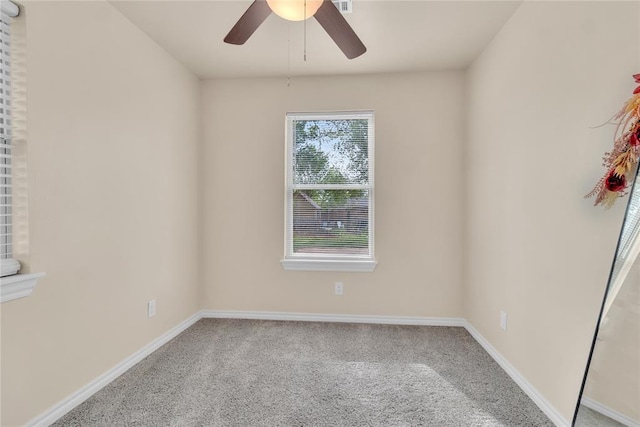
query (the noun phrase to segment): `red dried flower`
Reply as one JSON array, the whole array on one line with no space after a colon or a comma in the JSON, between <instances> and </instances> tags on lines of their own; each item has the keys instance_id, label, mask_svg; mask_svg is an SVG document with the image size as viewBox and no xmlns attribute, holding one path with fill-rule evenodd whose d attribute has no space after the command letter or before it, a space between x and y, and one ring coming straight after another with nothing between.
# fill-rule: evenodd
<instances>
[{"instance_id":1,"label":"red dried flower","mask_svg":"<svg viewBox=\"0 0 640 427\"><path fill-rule=\"evenodd\" d=\"M640 145L640 126L638 126L636 130L632 132L628 142L630 143L628 144L632 146L636 146Z\"/></svg>"},{"instance_id":2,"label":"red dried flower","mask_svg":"<svg viewBox=\"0 0 640 427\"><path fill-rule=\"evenodd\" d=\"M612 171L607 178L605 183L606 187L609 191L614 192L622 191L626 186L626 180L625 176L619 176Z\"/></svg>"},{"instance_id":3,"label":"red dried flower","mask_svg":"<svg viewBox=\"0 0 640 427\"><path fill-rule=\"evenodd\" d=\"M596 197L595 205L603 205L607 208L612 207L617 198L624 195L624 191L627 187L627 180L638 163L640 155L640 73L632 75L637 86L633 92L633 96L625 103L620 111L612 118L613 123L617 125L614 134L614 143L612 151L604 154L603 165L607 171L600 179L594 189L584 197Z\"/></svg>"}]
</instances>

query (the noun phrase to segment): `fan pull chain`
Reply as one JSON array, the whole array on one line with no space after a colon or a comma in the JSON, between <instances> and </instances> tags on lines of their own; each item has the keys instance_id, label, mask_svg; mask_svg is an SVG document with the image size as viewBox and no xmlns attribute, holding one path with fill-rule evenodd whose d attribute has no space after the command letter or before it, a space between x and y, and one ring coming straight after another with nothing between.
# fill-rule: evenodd
<instances>
[{"instance_id":1,"label":"fan pull chain","mask_svg":"<svg viewBox=\"0 0 640 427\"><path fill-rule=\"evenodd\" d=\"M304 13L303 17L304 25L304 49L303 58L305 63L307 60L307 55L306 51L307 47L307 11L306 13L307 6L307 2L308 1L304 0Z\"/></svg>"},{"instance_id":2,"label":"fan pull chain","mask_svg":"<svg viewBox=\"0 0 640 427\"><path fill-rule=\"evenodd\" d=\"M291 23L289 23L288 39L287 44L287 87L290 87L291 65L291 50L290 46L291 34Z\"/></svg>"}]
</instances>

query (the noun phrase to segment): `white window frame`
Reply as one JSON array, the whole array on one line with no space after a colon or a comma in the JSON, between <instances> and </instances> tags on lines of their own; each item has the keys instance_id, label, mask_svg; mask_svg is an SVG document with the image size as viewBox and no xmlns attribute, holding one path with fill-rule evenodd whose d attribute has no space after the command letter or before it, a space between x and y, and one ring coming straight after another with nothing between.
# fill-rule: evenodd
<instances>
[{"instance_id":1,"label":"white window frame","mask_svg":"<svg viewBox=\"0 0 640 427\"><path fill-rule=\"evenodd\" d=\"M0 304L17 299L30 296L36 286L39 279L45 276L45 272L37 273L31 273L17 274L21 267L19 262L14 259L3 256L0 259ZM9 80L11 75L9 54L6 52L10 45L9 39L5 40L5 35L10 35L10 18L18 17L20 13L20 8L13 2L6 0L0 1L0 12L2 16L2 23L0 23L0 30L5 32L0 39L2 46L3 55L2 60L2 74L3 86L4 94L10 94L11 89ZM5 128L1 138L5 139L9 149L9 160L11 155L11 138L10 123L4 122ZM9 121L8 117L9 112L5 111L5 120ZM10 105L10 100L3 107ZM13 229L14 221L11 221ZM11 216L15 213L11 211ZM12 181L11 185L16 184Z\"/></svg>"},{"instance_id":2,"label":"white window frame","mask_svg":"<svg viewBox=\"0 0 640 427\"><path fill-rule=\"evenodd\" d=\"M286 166L285 175L285 216L284 257L281 261L284 270L369 272L373 271L377 264L374 255L375 228L374 215L375 197L374 193L375 125L375 118L373 110L364 110L361 111L325 112L305 113L287 113L285 121L285 162ZM293 195L295 191L303 189L320 189L331 190L360 189L368 191L368 227L369 251L368 255L305 254L293 253ZM293 175L294 125L295 120L346 120L364 118L369 119L368 138L368 184L305 185L295 184Z\"/></svg>"},{"instance_id":3,"label":"white window frame","mask_svg":"<svg viewBox=\"0 0 640 427\"><path fill-rule=\"evenodd\" d=\"M17 16L19 10L15 4L3 0L0 10L0 66L0 145L2 149L1 180L2 190L1 194L3 201L0 222L2 229L3 240L0 244L0 277L15 275L20 269L20 263L13 258L12 241L12 214L12 184L8 183L12 179L11 130L11 89L10 40L11 36L10 23L11 18Z\"/></svg>"}]
</instances>

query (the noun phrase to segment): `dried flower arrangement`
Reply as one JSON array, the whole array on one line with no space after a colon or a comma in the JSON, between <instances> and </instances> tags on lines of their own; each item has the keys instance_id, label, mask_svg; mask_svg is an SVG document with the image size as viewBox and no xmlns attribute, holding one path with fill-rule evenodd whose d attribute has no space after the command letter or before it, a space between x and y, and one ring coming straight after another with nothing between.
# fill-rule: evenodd
<instances>
[{"instance_id":1,"label":"dried flower arrangement","mask_svg":"<svg viewBox=\"0 0 640 427\"><path fill-rule=\"evenodd\" d=\"M604 154L603 165L607 170L605 174L598 182L592 191L585 196L585 198L596 196L594 205L603 205L607 208L612 207L618 197L624 196L630 180L637 164L640 153L640 74L632 75L639 86L634 89L632 97L626 102L621 110L612 118L613 122L617 126L614 135L614 142L613 151Z\"/></svg>"}]
</instances>

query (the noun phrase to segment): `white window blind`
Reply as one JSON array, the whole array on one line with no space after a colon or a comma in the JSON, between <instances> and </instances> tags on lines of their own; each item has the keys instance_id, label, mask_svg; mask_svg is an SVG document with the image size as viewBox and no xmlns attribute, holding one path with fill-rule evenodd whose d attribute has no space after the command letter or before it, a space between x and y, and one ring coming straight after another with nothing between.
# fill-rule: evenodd
<instances>
[{"instance_id":1,"label":"white window blind","mask_svg":"<svg viewBox=\"0 0 640 427\"><path fill-rule=\"evenodd\" d=\"M636 259L629 259L631 250L636 243L640 229L640 176L636 176L636 181L631 195L629 200L618 247L611 281L614 282L618 279L620 272L627 263L633 263Z\"/></svg>"},{"instance_id":2,"label":"white window blind","mask_svg":"<svg viewBox=\"0 0 640 427\"><path fill-rule=\"evenodd\" d=\"M374 116L372 111L327 113L289 113L286 118L287 130L286 213L285 260L324 261L373 261L373 249L374 237L373 228L374 176L373 172L374 126Z\"/></svg>"},{"instance_id":3,"label":"white window blind","mask_svg":"<svg viewBox=\"0 0 640 427\"><path fill-rule=\"evenodd\" d=\"M12 223L12 161L11 138L11 86L10 15L18 14L10 6L16 6L3 0L0 12L0 245L1 275L4 276L17 273L20 267L19 263L12 259L13 252L12 243L13 228Z\"/></svg>"},{"instance_id":4,"label":"white window blind","mask_svg":"<svg viewBox=\"0 0 640 427\"><path fill-rule=\"evenodd\" d=\"M608 313L624 283L631 279L629 275L640 254L640 242L637 237L640 231L640 177L636 170L636 175L627 208L623 224L622 230L620 234L614 262L606 292L605 300L601 317L601 321L606 321Z\"/></svg>"}]
</instances>

